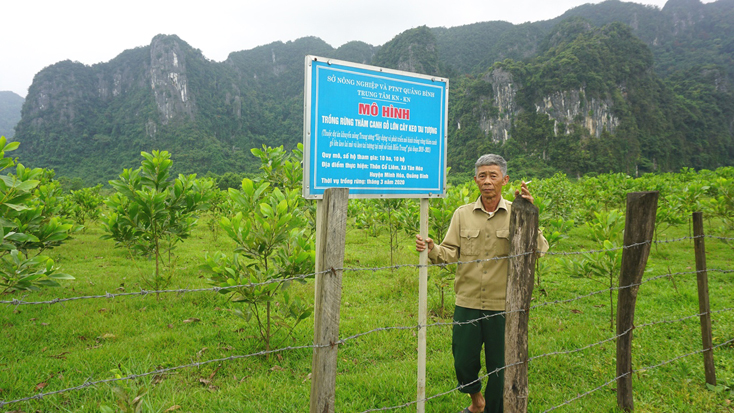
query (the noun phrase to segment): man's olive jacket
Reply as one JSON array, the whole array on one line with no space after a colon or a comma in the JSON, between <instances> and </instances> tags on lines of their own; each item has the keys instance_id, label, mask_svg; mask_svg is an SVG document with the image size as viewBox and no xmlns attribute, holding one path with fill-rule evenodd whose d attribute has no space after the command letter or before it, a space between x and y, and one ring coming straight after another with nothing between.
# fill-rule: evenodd
<instances>
[{"instance_id":1,"label":"man's olive jacket","mask_svg":"<svg viewBox=\"0 0 734 413\"><path fill-rule=\"evenodd\" d=\"M496 211L492 213L486 211L479 197L476 202L459 207L455 212L445 238L441 244L436 244L428 255L432 263L448 263L478 261L458 265L455 281L456 305L466 308L497 311L505 311L506 290L508 271L508 258L498 258L508 256L510 248L509 229L511 207L512 203L501 197ZM549 247L547 240L539 232L538 237L538 250L545 252Z\"/></svg>"}]
</instances>

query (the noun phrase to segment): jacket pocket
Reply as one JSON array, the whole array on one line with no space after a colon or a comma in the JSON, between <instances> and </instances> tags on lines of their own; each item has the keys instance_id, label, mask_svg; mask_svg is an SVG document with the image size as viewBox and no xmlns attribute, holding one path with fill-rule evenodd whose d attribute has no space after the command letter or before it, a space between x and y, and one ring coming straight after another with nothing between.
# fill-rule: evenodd
<instances>
[{"instance_id":1,"label":"jacket pocket","mask_svg":"<svg viewBox=\"0 0 734 413\"><path fill-rule=\"evenodd\" d=\"M496 256L508 256L510 249L510 232L507 228L507 230L497 230L495 235L497 239L494 247L496 250Z\"/></svg>"},{"instance_id":2,"label":"jacket pocket","mask_svg":"<svg viewBox=\"0 0 734 413\"><path fill-rule=\"evenodd\" d=\"M479 254L479 230L468 230L461 230L460 233L460 252L462 256L473 256Z\"/></svg>"},{"instance_id":3,"label":"jacket pocket","mask_svg":"<svg viewBox=\"0 0 734 413\"><path fill-rule=\"evenodd\" d=\"M509 241L510 232L509 229L507 230L497 230L496 233L497 238L505 239Z\"/></svg>"}]
</instances>

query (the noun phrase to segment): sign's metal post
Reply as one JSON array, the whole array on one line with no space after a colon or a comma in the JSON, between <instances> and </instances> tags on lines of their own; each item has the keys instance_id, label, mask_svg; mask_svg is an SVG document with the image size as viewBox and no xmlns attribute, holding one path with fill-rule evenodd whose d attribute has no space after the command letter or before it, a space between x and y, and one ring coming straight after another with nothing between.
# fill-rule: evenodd
<instances>
[{"instance_id":1,"label":"sign's metal post","mask_svg":"<svg viewBox=\"0 0 734 413\"><path fill-rule=\"evenodd\" d=\"M428 264L428 252L425 250L419 254L419 307L418 322L419 326L418 331L418 360L417 383L417 413L425 413L426 377L426 336L427 314L427 295L428 273L427 262ZM425 240L428 236L428 227L429 199L423 197L420 201L420 235Z\"/></svg>"}]
</instances>

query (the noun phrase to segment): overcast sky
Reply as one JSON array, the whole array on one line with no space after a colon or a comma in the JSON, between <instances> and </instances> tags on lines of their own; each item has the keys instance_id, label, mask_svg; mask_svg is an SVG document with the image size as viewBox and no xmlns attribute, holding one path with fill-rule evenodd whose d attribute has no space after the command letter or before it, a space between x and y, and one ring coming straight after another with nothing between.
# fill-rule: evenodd
<instances>
[{"instance_id":1,"label":"overcast sky","mask_svg":"<svg viewBox=\"0 0 734 413\"><path fill-rule=\"evenodd\" d=\"M552 19L577 6L600 1L572 0L390 0L269 0L265 1L241 0L166 1L152 0L102 1L98 0L3 0L0 4L0 91L9 90L25 97L35 74L45 67L66 59L90 65L110 60L125 50L148 45L156 34L175 34L192 46L201 50L208 59L224 61L230 52L250 49L276 41L290 41L306 36L318 36L335 48L349 41L360 40L373 45L382 45L403 31L423 25L430 27L451 27L480 22L501 20L517 24ZM640 0L636 2L663 8L666 0Z\"/></svg>"}]
</instances>

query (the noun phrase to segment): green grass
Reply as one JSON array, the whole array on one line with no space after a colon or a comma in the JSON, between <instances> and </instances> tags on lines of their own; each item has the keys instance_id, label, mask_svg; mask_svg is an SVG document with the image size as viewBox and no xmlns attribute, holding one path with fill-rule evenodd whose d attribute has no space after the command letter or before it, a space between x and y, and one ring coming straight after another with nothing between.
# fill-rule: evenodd
<instances>
[{"instance_id":1,"label":"green grass","mask_svg":"<svg viewBox=\"0 0 734 413\"><path fill-rule=\"evenodd\" d=\"M262 351L254 323L246 323L228 311L241 306L212 291L181 294L162 294L159 302L154 295L80 300L50 305L0 306L0 400L12 400L114 377L114 368L125 375ZM143 412L308 412L312 349L300 349L179 369L167 373L118 382L131 395L144 387ZM416 330L378 331L347 342L339 348L336 399L337 412L360 412L375 408L402 405L416 399ZM38 293L3 295L0 300L22 299L33 301L98 294L140 291L142 275L153 270L152 260L131 260L128 253L99 238L102 231L95 225L49 254L77 280ZM341 338L384 327L417 325L418 271L412 268L344 272L340 333ZM633 376L635 407L637 412L732 412L732 391L711 391L705 386L702 356L697 354ZM529 412L541 412L605 383L615 377L615 341L574 353L537 358L529 365ZM609 293L605 292L572 302L538 307L531 311L529 338L531 356L576 349L614 336L609 327ZM657 279L640 286L636 311L636 325L698 313L695 273ZM633 367L651 366L701 348L698 318L634 330ZM215 241L203 221L191 238L177 248L177 272L171 288L210 288L198 267L206 251L230 252L235 246L221 234ZM5 406L0 411L47 412L99 412L101 405L114 406L117 400L109 383ZM454 389L450 326L438 326L428 329L427 396ZM606 280L568 277L548 255L551 266L534 292L533 304L568 299L605 289ZM734 306L732 275L710 269L732 269L733 248L718 240L706 239L712 311ZM386 235L376 239L359 230L348 230L345 268L371 268L391 265ZM695 270L692 240L654 245L645 278L662 274ZM560 412L617 412L614 383L556 410ZM714 352L718 381L734 387L734 346L728 345ZM427 412L457 412L470 403L467 395L455 392L427 401ZM713 314L714 345L734 338L734 313L730 311ZM596 248L577 227L553 251L574 251ZM311 345L313 318L304 321L281 346ZM399 264L418 264L411 237L405 236L398 256ZM439 294L429 280L429 323L451 321L437 317ZM313 300L313 280L293 285L292 291L303 298ZM687 236L688 225L668 229L661 239ZM447 294L449 315L453 309L453 293ZM414 412L414 405L391 411Z\"/></svg>"}]
</instances>

